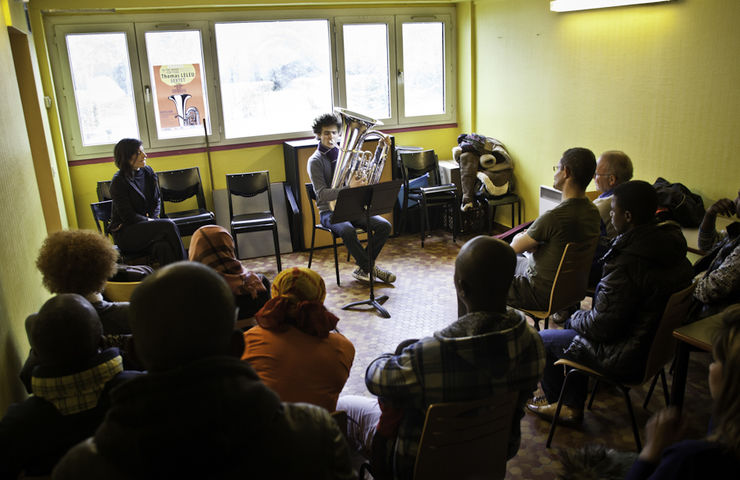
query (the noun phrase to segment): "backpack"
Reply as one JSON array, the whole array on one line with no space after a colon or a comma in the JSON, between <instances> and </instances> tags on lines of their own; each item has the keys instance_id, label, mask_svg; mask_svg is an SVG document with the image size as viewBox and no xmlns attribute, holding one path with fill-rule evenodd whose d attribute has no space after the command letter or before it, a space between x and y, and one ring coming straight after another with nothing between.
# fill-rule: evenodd
<instances>
[{"instance_id":1,"label":"backpack","mask_svg":"<svg viewBox=\"0 0 740 480\"><path fill-rule=\"evenodd\" d=\"M679 223L682 227L693 228L698 228L702 221L705 213L704 205L701 196L693 193L684 185L680 183L671 183L659 176L653 185L656 191L658 199L658 210L657 215L660 220L673 220Z\"/></svg>"}]
</instances>

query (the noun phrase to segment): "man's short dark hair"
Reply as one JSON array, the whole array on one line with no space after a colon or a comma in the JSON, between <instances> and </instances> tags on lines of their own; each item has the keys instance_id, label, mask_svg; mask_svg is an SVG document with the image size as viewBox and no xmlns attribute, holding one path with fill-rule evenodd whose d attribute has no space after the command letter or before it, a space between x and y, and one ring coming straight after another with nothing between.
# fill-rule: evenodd
<instances>
[{"instance_id":1,"label":"man's short dark hair","mask_svg":"<svg viewBox=\"0 0 740 480\"><path fill-rule=\"evenodd\" d=\"M341 122L335 114L331 113L327 113L315 118L312 127L313 132L317 135L320 135L323 128L329 126L336 126L338 130L341 126Z\"/></svg>"},{"instance_id":2,"label":"man's short dark hair","mask_svg":"<svg viewBox=\"0 0 740 480\"><path fill-rule=\"evenodd\" d=\"M602 153L601 158L607 160L609 167L609 169L616 178L616 183L619 184L624 183L631 180L633 175L633 165L629 156L623 152L618 150L610 150Z\"/></svg>"},{"instance_id":3,"label":"man's short dark hair","mask_svg":"<svg viewBox=\"0 0 740 480\"><path fill-rule=\"evenodd\" d=\"M655 213L657 209L657 194L653 186L647 182L639 180L634 180L622 184L616 187L613 193L616 204L624 211L630 211L632 218L632 223L636 225L640 225L652 222L655 218Z\"/></svg>"},{"instance_id":4,"label":"man's short dark hair","mask_svg":"<svg viewBox=\"0 0 740 480\"><path fill-rule=\"evenodd\" d=\"M594 153L590 149L579 147L569 149L564 152L561 161L562 168L568 167L574 180L579 187L585 191L588 185L591 181L594 175L596 168L596 161Z\"/></svg>"},{"instance_id":5,"label":"man's short dark hair","mask_svg":"<svg viewBox=\"0 0 740 480\"><path fill-rule=\"evenodd\" d=\"M150 370L165 371L205 357L229 354L236 313L234 296L226 281L215 270L201 263L182 261L163 267L147 277L133 292L130 303L130 322L134 339L135 350L146 368Z\"/></svg>"},{"instance_id":6,"label":"man's short dark hair","mask_svg":"<svg viewBox=\"0 0 740 480\"><path fill-rule=\"evenodd\" d=\"M40 364L62 368L75 372L85 368L91 358L97 353L103 331L97 311L84 297L76 294L60 294L48 300L41 308L37 314L31 316L27 321L28 338L31 346L39 358Z\"/></svg>"}]
</instances>

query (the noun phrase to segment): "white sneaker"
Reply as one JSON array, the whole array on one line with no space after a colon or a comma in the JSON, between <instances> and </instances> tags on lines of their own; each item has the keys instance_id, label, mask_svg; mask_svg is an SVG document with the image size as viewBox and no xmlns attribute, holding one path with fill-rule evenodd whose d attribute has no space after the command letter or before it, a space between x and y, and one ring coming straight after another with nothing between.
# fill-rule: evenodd
<instances>
[{"instance_id":1,"label":"white sneaker","mask_svg":"<svg viewBox=\"0 0 740 480\"><path fill-rule=\"evenodd\" d=\"M363 268L359 267L357 267L357 268L352 274L354 278L360 281L366 282L370 283L370 277L368 273Z\"/></svg>"},{"instance_id":2,"label":"white sneaker","mask_svg":"<svg viewBox=\"0 0 740 480\"><path fill-rule=\"evenodd\" d=\"M396 279L396 275L391 272L375 265L373 273L375 278L385 283L393 283Z\"/></svg>"}]
</instances>

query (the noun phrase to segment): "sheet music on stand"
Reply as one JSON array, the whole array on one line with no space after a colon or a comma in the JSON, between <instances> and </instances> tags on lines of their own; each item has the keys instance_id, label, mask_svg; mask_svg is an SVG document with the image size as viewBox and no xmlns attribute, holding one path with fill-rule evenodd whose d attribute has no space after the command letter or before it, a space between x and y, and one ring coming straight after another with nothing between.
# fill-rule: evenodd
<instances>
[{"instance_id":1,"label":"sheet music on stand","mask_svg":"<svg viewBox=\"0 0 740 480\"><path fill-rule=\"evenodd\" d=\"M352 188L346 188L340 191L337 198L335 208L331 218L332 223L356 220L365 216L367 226L371 216L378 215L391 211L395 205L402 181L397 180ZM369 267L370 285L370 296L369 300L353 302L342 307L343 310L360 305L369 305L376 309L383 318L390 318L390 314L378 303L387 300L387 294L379 297L374 297L374 277L372 273L374 269L374 259L369 255L370 263ZM372 252L372 232L368 228L368 252Z\"/></svg>"}]
</instances>

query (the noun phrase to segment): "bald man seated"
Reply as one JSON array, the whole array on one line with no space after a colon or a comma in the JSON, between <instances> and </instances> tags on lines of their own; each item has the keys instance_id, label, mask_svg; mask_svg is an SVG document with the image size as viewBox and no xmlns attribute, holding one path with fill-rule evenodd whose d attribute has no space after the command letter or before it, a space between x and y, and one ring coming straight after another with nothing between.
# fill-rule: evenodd
<instances>
[{"instance_id":1,"label":"bald man seated","mask_svg":"<svg viewBox=\"0 0 740 480\"><path fill-rule=\"evenodd\" d=\"M514 272L516 257L511 247L503 241L488 236L477 236L461 248L456 260L454 282L458 296L468 312L444 329L418 341L404 341L395 354L387 353L372 361L366 371L366 388L379 399L356 396L341 396L336 409L347 411L349 419L348 438L352 446L369 458L374 437L382 436L390 441L376 440L388 446L388 452L379 456L388 460L385 471L395 464L394 478L412 478L417 449L428 406L433 403L472 400L514 391L519 393L516 412L512 420L508 454L510 459L518 451L520 439L520 421L524 413L524 405L533 392L543 372L545 353L542 341L520 312L507 308L507 296ZM401 416L395 427L387 417ZM382 467L374 464L373 472ZM379 425L382 407L384 417Z\"/></svg>"},{"instance_id":2,"label":"bald man seated","mask_svg":"<svg viewBox=\"0 0 740 480\"><path fill-rule=\"evenodd\" d=\"M56 462L74 445L93 434L102 421L109 405L108 391L136 373L123 371L122 359L116 348L100 350L103 329L96 309L84 297L74 294L62 294L48 300L39 311L27 320L28 337L38 361L31 373L34 394L22 403L11 405L0 423L0 478L17 478L22 471L25 476L38 476L49 475Z\"/></svg>"},{"instance_id":3,"label":"bald man seated","mask_svg":"<svg viewBox=\"0 0 740 480\"><path fill-rule=\"evenodd\" d=\"M281 403L276 394L265 386L251 367L240 359L244 349L243 334L235 328L235 299L227 283L216 271L202 263L178 262L162 268L146 279L133 293L130 304L130 321L137 355L149 371L114 391L110 413L93 437L78 445L65 456L54 471L55 479L268 478L353 479L347 445L340 430L327 411L313 405Z\"/></svg>"}]
</instances>

